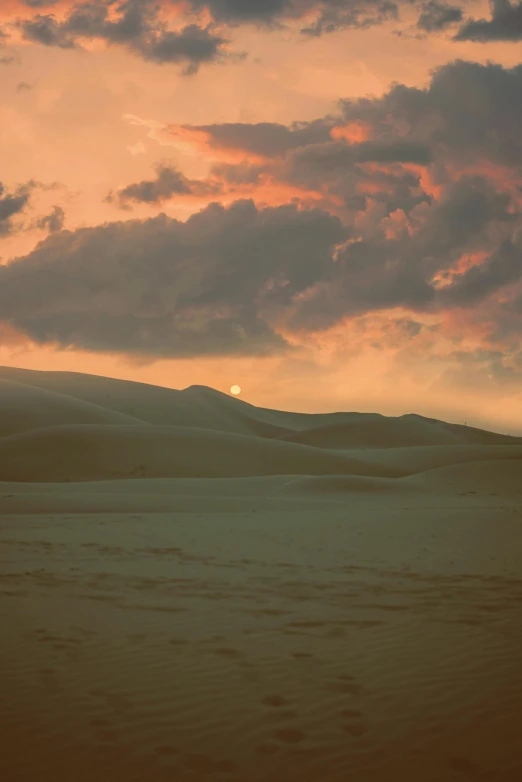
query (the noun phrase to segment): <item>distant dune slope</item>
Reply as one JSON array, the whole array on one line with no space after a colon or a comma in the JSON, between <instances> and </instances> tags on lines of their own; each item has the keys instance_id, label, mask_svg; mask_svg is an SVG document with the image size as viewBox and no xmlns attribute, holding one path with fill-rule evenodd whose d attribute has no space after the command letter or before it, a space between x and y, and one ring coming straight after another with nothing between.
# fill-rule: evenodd
<instances>
[{"instance_id":1,"label":"distant dune slope","mask_svg":"<svg viewBox=\"0 0 522 782\"><path fill-rule=\"evenodd\" d=\"M350 448L384 448L429 445L450 445L463 444L464 440L456 434L442 426L437 426L428 421L399 418L387 418L376 415L340 423L314 427L306 430L283 435L278 439L323 448L345 449Z\"/></svg>"},{"instance_id":2,"label":"distant dune slope","mask_svg":"<svg viewBox=\"0 0 522 782\"><path fill-rule=\"evenodd\" d=\"M259 408L210 388L194 385L182 391L76 373L44 372L0 367L0 482L51 483L151 479L223 479L260 480L265 476L294 476L286 482L256 487L257 494L290 495L300 492L304 496L417 489L420 485L435 488L466 484L503 485L502 464L506 464L510 492L517 479L522 452L522 439L412 415L393 418L367 413L300 414ZM238 496L245 492L236 485ZM492 468L476 466L482 462Z\"/></svg>"},{"instance_id":3,"label":"distant dune slope","mask_svg":"<svg viewBox=\"0 0 522 782\"><path fill-rule=\"evenodd\" d=\"M105 408L110 411L133 417L150 424L177 426L189 426L240 434L252 434L263 437L270 437L290 431L283 425L258 408L209 388L196 386L181 391L135 382L67 372L41 372L0 367L0 377L62 394L66 396ZM71 423L68 419L61 423Z\"/></svg>"},{"instance_id":4,"label":"distant dune slope","mask_svg":"<svg viewBox=\"0 0 522 782\"><path fill-rule=\"evenodd\" d=\"M144 424L139 426L77 425L42 428L0 439L0 470L4 480L27 481L55 481L112 479L126 477L248 477L259 475L296 474L364 474L397 477L405 473L403 468L392 463L381 465L356 454L352 456L290 443L187 427L161 427Z\"/></svg>"},{"instance_id":5,"label":"distant dune slope","mask_svg":"<svg viewBox=\"0 0 522 782\"><path fill-rule=\"evenodd\" d=\"M376 477L396 478L453 463L468 461L515 458L522 458L522 446L426 446L394 449L338 452L291 443L187 427L160 427L146 424L136 425L93 425L49 426L0 439L0 473L4 481L86 481L132 477L236 477L240 478L267 475L362 475Z\"/></svg>"},{"instance_id":6,"label":"distant dune slope","mask_svg":"<svg viewBox=\"0 0 522 782\"><path fill-rule=\"evenodd\" d=\"M0 437L46 426L70 424L138 424L142 422L135 418L86 401L80 400L62 393L0 378Z\"/></svg>"}]
</instances>

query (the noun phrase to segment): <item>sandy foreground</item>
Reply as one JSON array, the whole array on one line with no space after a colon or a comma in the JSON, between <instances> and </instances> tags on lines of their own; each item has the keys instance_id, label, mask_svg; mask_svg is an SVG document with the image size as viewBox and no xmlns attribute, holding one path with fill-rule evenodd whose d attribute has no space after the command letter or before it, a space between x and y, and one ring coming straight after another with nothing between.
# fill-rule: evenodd
<instances>
[{"instance_id":1,"label":"sandy foreground","mask_svg":"<svg viewBox=\"0 0 522 782\"><path fill-rule=\"evenodd\" d=\"M81 375L4 369L0 369L0 687L0 778L8 780L227 782L490 780L511 782L522 778L522 440L413 416L391 419L354 414L308 416L257 409L208 389L175 391Z\"/></svg>"}]
</instances>

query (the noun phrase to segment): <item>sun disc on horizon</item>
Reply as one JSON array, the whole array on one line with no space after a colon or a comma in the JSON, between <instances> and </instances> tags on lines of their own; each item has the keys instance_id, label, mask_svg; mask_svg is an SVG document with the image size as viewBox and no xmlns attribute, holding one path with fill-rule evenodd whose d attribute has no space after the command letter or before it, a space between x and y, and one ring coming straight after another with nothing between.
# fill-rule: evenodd
<instances>
[{"instance_id":1,"label":"sun disc on horizon","mask_svg":"<svg viewBox=\"0 0 522 782\"><path fill-rule=\"evenodd\" d=\"M232 385L230 389L230 391L232 394L237 396L238 395L241 393L241 387L238 385Z\"/></svg>"}]
</instances>

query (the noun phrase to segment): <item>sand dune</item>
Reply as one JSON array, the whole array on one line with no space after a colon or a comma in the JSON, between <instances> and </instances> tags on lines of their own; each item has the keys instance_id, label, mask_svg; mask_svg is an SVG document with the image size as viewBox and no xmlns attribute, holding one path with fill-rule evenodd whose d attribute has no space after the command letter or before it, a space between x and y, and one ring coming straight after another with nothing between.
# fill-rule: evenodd
<instances>
[{"instance_id":1,"label":"sand dune","mask_svg":"<svg viewBox=\"0 0 522 782\"><path fill-rule=\"evenodd\" d=\"M509 782L522 778L520 739L522 696L520 606L522 599L522 440L412 414L394 418L364 413L302 414L259 408L209 388L193 386L181 391L93 376L0 368L0 609L3 621L0 642L0 778L13 782L150 782L345 782L350 779L368 782L447 782L458 779Z\"/></svg>"},{"instance_id":2,"label":"sand dune","mask_svg":"<svg viewBox=\"0 0 522 782\"><path fill-rule=\"evenodd\" d=\"M138 419L90 402L76 399L66 394L0 378L0 437L27 431L41 427L71 424L131 424L140 423Z\"/></svg>"},{"instance_id":3,"label":"sand dune","mask_svg":"<svg viewBox=\"0 0 522 782\"><path fill-rule=\"evenodd\" d=\"M0 378L12 380L105 408L110 411L138 419L142 422L164 426L188 426L240 434L252 434L269 437L287 432L285 426L277 422L277 410L273 421L270 413L207 387L193 386L184 390L169 389L146 384L77 373L59 372L42 372L4 367L0 367ZM69 419L60 423L71 423ZM84 423L81 419L75 423Z\"/></svg>"},{"instance_id":4,"label":"sand dune","mask_svg":"<svg viewBox=\"0 0 522 782\"><path fill-rule=\"evenodd\" d=\"M294 444L188 427L74 425L44 428L0 439L0 469L4 480L39 481L95 480L128 477L251 477L257 475L295 474L369 474L402 475L401 466L373 464L370 460Z\"/></svg>"},{"instance_id":5,"label":"sand dune","mask_svg":"<svg viewBox=\"0 0 522 782\"><path fill-rule=\"evenodd\" d=\"M337 452L304 445L187 427L156 426L144 424L125 425L78 424L65 426L44 427L0 438L0 473L5 481L86 481L132 477L239 478L268 475L354 475L387 478L397 478L454 463L485 460L522 458L522 446L425 446Z\"/></svg>"},{"instance_id":6,"label":"sand dune","mask_svg":"<svg viewBox=\"0 0 522 782\"><path fill-rule=\"evenodd\" d=\"M416 446L440 445L487 444L522 444L522 439L459 425L451 424L410 414L395 418L388 418L380 415L346 414L351 420L320 426L315 426L297 432L285 433L279 437L283 440L322 448L349 449L386 448Z\"/></svg>"},{"instance_id":7,"label":"sand dune","mask_svg":"<svg viewBox=\"0 0 522 782\"><path fill-rule=\"evenodd\" d=\"M283 440L314 446L340 449L355 448L381 448L428 445L462 444L462 440L455 434L442 427L421 421L409 420L398 418L388 418L378 415L368 416L342 423L315 427L281 436Z\"/></svg>"},{"instance_id":8,"label":"sand dune","mask_svg":"<svg viewBox=\"0 0 522 782\"><path fill-rule=\"evenodd\" d=\"M522 458L522 440L412 415L392 419L376 414L343 413L327 414L296 414L259 408L209 388L196 386L181 391L73 373L52 373L4 368L0 370L0 475L2 482L66 482L158 478L170 479L237 478L236 495L242 496L241 480L265 476L346 476L344 480L294 481L292 493L300 486L308 497L313 488L331 486L334 493L396 491L400 485L388 482L455 464ZM258 496L267 495L260 483Z\"/></svg>"},{"instance_id":9,"label":"sand dune","mask_svg":"<svg viewBox=\"0 0 522 782\"><path fill-rule=\"evenodd\" d=\"M59 372L44 372L0 366L0 380L22 383L27 387L57 393L70 399L88 403L142 422L164 426L185 426L267 438L276 438L323 448L381 448L414 445L467 444L522 444L522 439L456 424L452 424L411 414L395 418L373 413L344 412L320 414L297 413L259 408L244 401L204 386L192 386L183 390L169 389L146 384L77 373ZM64 412L64 419L41 419L40 426L89 422L79 417L74 420ZM28 423L21 432L34 426ZM7 417L9 402L4 409ZM5 393L0 392L0 404ZM114 419L113 423L125 423ZM27 414L32 415L28 406Z\"/></svg>"}]
</instances>

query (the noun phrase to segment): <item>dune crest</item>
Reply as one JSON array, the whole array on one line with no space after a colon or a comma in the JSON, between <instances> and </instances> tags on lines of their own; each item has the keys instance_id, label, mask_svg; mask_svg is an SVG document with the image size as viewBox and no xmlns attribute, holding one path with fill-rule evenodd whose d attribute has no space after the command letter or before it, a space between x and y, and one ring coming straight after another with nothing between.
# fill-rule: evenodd
<instances>
[{"instance_id":1,"label":"dune crest","mask_svg":"<svg viewBox=\"0 0 522 782\"><path fill-rule=\"evenodd\" d=\"M215 494L228 508L232 498L253 497L270 502L326 500L339 502L348 497L391 493L394 497L421 492L480 492L487 486L491 495L501 486L516 494L522 478L522 439L414 415L391 417L368 413L303 414L260 408L206 386L190 386L183 391L77 373L34 371L0 367L0 507L14 508L14 494L19 502L25 486L52 484L54 493L41 497L42 508L52 509L53 495L58 509L71 508L71 494L63 498L65 486L76 485L76 506L81 506L80 495L90 509L96 509L98 500L105 508L109 499L100 497L102 482L111 482L111 508L127 507L129 493L147 509L166 509L175 497L199 497L201 507ZM140 487L140 482L153 480L170 481L167 492L156 487L156 496ZM20 507L38 506L37 497L43 495L32 488ZM229 481L223 496L218 482Z\"/></svg>"}]
</instances>

